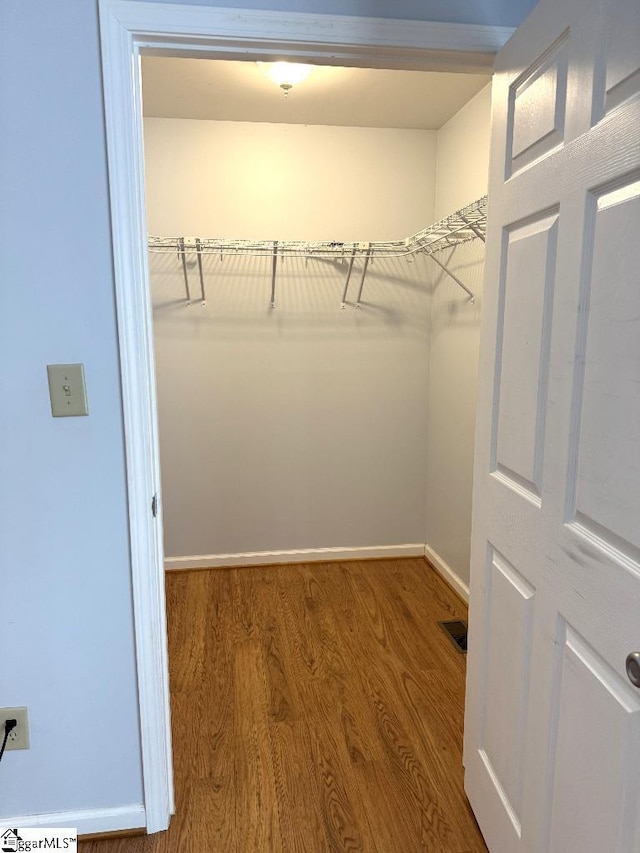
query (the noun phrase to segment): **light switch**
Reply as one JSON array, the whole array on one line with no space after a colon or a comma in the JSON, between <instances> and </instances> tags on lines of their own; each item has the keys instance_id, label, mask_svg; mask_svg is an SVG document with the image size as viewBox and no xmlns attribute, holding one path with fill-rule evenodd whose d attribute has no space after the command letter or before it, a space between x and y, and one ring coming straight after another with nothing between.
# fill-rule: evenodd
<instances>
[{"instance_id":1,"label":"light switch","mask_svg":"<svg viewBox=\"0 0 640 853\"><path fill-rule=\"evenodd\" d=\"M52 413L53 417L79 416L88 415L88 411L83 364L59 364L57 365L47 365L48 378Z\"/></svg>"}]
</instances>

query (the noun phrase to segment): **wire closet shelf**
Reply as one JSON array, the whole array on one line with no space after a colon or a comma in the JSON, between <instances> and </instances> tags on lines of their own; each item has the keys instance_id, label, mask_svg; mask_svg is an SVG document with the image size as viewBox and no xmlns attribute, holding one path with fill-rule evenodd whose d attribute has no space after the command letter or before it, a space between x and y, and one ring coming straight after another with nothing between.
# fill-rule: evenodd
<instances>
[{"instance_id":1,"label":"wire closet shelf","mask_svg":"<svg viewBox=\"0 0 640 853\"><path fill-rule=\"evenodd\" d=\"M176 253L182 264L187 303L192 302L187 267L187 254L195 252L197 256L202 305L206 302L202 261L202 255L219 255L222 262L225 256L267 257L272 258L271 307L275 309L275 288L278 259L283 260L290 257L303 258L307 261L312 258L333 260L348 264L341 306L345 307L352 270L356 259L363 258L363 263L356 307L360 307L363 288L369 263L375 259L404 258L410 261L418 254L429 255L468 295L472 303L475 298L474 293L435 256L438 252L478 238L485 241L487 195L404 240L361 242L315 241L238 240L223 238L173 237L149 236L148 248L151 253Z\"/></svg>"}]
</instances>

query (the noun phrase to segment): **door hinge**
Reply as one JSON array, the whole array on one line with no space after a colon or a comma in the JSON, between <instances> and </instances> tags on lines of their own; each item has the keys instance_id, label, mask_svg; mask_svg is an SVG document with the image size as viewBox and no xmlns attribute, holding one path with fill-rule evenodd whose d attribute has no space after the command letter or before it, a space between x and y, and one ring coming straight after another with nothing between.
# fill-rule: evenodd
<instances>
[{"instance_id":1,"label":"door hinge","mask_svg":"<svg viewBox=\"0 0 640 853\"><path fill-rule=\"evenodd\" d=\"M158 501L157 494L154 494L152 498L151 505L151 509L153 517L155 518L157 517Z\"/></svg>"}]
</instances>

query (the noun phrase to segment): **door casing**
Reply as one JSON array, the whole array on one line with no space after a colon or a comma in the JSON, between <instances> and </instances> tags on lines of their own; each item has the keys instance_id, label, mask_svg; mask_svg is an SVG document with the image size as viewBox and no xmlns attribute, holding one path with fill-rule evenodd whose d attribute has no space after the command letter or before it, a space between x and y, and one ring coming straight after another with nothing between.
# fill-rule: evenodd
<instances>
[{"instance_id":1,"label":"door casing","mask_svg":"<svg viewBox=\"0 0 640 853\"><path fill-rule=\"evenodd\" d=\"M377 68L476 73L491 73L494 55L512 34L513 28L503 27L205 7L198 5L101 0L99 4L113 255L124 424L135 643L146 829L150 833L166 829L174 809L162 539L162 519L152 319L147 254L140 57L144 53L177 56L251 60L287 59L324 64ZM153 495L158 495L156 518L151 511Z\"/></svg>"}]
</instances>

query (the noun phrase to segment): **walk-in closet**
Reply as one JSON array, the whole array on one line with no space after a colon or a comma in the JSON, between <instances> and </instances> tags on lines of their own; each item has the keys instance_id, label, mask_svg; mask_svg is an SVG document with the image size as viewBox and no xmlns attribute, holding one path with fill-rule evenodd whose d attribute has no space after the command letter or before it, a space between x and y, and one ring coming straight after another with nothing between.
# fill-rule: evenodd
<instances>
[{"instance_id":1,"label":"walk-in closet","mask_svg":"<svg viewBox=\"0 0 640 853\"><path fill-rule=\"evenodd\" d=\"M414 850L487 852L463 790L462 745L474 421L487 204L490 93L488 76L315 66L301 83L269 79L274 68L249 62L147 56L143 60L144 141L149 263L159 432L176 809L165 843L186 850L194 837L207 838L208 849L250 851L293 850ZM456 645L440 623L455 624Z\"/></svg>"},{"instance_id":2,"label":"walk-in closet","mask_svg":"<svg viewBox=\"0 0 640 853\"><path fill-rule=\"evenodd\" d=\"M488 164L489 92L488 76L314 66L307 79L284 91L254 62L145 57L143 64L147 208L161 455L166 565L167 569L425 554L463 590L468 580L472 454Z\"/></svg>"}]
</instances>

